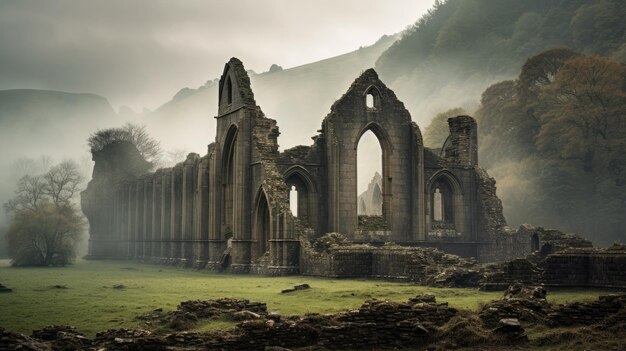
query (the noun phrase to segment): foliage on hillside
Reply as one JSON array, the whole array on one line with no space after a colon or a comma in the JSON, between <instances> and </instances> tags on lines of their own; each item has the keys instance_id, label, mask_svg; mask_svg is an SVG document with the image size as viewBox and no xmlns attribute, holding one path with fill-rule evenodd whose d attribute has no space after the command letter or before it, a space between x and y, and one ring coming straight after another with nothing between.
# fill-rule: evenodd
<instances>
[{"instance_id":1,"label":"foliage on hillside","mask_svg":"<svg viewBox=\"0 0 626 351\"><path fill-rule=\"evenodd\" d=\"M480 109L475 113L479 124L479 146L481 163L499 180L499 192L502 197L509 220L514 223L530 221L581 233L597 243L608 243L613 240L623 240L626 203L626 86L626 66L606 57L578 54L565 48L547 51L531 58L525 63L519 76L515 81L504 81L493 85L483 92Z\"/></svg>"},{"instance_id":2,"label":"foliage on hillside","mask_svg":"<svg viewBox=\"0 0 626 351\"><path fill-rule=\"evenodd\" d=\"M567 47L579 52L613 57L617 60L626 60L626 23L623 19L626 9L626 2L619 0L557 0L553 1L535 0L503 0L499 1L481 0L448 0L437 1L432 9L420 19L377 60L376 68L383 79L401 96L411 96L414 100L408 102L409 108L414 114L422 112L430 115L450 105L450 100L469 108L479 92L492 83L516 75L517 68L529 57L552 48Z\"/></svg>"}]
</instances>

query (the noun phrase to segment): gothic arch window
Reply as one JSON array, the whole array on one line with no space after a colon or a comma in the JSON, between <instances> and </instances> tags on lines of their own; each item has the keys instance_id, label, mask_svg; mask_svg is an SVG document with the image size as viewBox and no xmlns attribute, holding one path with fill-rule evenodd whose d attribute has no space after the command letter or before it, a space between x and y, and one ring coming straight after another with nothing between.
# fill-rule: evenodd
<instances>
[{"instance_id":1,"label":"gothic arch window","mask_svg":"<svg viewBox=\"0 0 626 351\"><path fill-rule=\"evenodd\" d=\"M234 222L234 183L236 170L235 167L237 155L236 153L237 127L233 124L228 131L223 145L222 162L222 216L221 220L223 229L222 232L224 236L232 233Z\"/></svg>"},{"instance_id":2,"label":"gothic arch window","mask_svg":"<svg viewBox=\"0 0 626 351\"><path fill-rule=\"evenodd\" d=\"M265 192L261 190L259 193L255 211L254 236L257 248L256 252L258 257L259 257L269 250L269 244L271 228L271 220L269 204Z\"/></svg>"},{"instance_id":3,"label":"gothic arch window","mask_svg":"<svg viewBox=\"0 0 626 351\"><path fill-rule=\"evenodd\" d=\"M292 214L300 219L303 223L311 225L313 224L311 221L313 216L312 213L314 205L314 190L310 179L302 168L296 167L286 173L285 181L289 189L289 203Z\"/></svg>"},{"instance_id":4,"label":"gothic arch window","mask_svg":"<svg viewBox=\"0 0 626 351\"><path fill-rule=\"evenodd\" d=\"M381 174L383 173L382 164L383 151L380 141L374 132L368 130L361 135L358 142L357 151L357 204L363 202L363 206L358 206L357 210L357 214L363 216L381 216L383 211L382 178Z\"/></svg>"},{"instance_id":5,"label":"gothic arch window","mask_svg":"<svg viewBox=\"0 0 626 351\"><path fill-rule=\"evenodd\" d=\"M225 85L226 101L227 104L232 104L233 100L233 89L232 82L230 77L231 76L227 77Z\"/></svg>"},{"instance_id":6,"label":"gothic arch window","mask_svg":"<svg viewBox=\"0 0 626 351\"><path fill-rule=\"evenodd\" d=\"M455 190L449 180L445 176L441 176L432 184L431 191L431 217L435 223L444 223L450 225L454 225L455 216L454 209L454 204Z\"/></svg>"}]
</instances>

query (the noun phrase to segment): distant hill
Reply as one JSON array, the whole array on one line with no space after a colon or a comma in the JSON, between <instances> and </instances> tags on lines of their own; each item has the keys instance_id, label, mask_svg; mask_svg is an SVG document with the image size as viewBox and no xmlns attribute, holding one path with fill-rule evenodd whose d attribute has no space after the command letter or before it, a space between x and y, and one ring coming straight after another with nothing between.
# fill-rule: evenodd
<instances>
[{"instance_id":1,"label":"distant hill","mask_svg":"<svg viewBox=\"0 0 626 351\"><path fill-rule=\"evenodd\" d=\"M83 161L86 173L91 165L86 140L89 134L99 128L119 125L121 121L109 103L104 97L93 94L81 94L44 90L18 89L14 90L0 90L0 206L13 194L13 189L16 181L24 169L16 165L16 161L22 158L28 158L39 160L44 155L58 161L64 158L72 158L78 162ZM0 218L4 217L4 211L0 211Z\"/></svg>"},{"instance_id":2,"label":"distant hill","mask_svg":"<svg viewBox=\"0 0 626 351\"><path fill-rule=\"evenodd\" d=\"M22 153L39 156L47 149L75 154L78 149L84 151L88 134L98 127L118 122L117 115L107 100L103 97L93 94L79 94L45 90L16 89L18 90L0 90L0 132L2 136L0 143L1 153L18 150Z\"/></svg>"},{"instance_id":3,"label":"distant hill","mask_svg":"<svg viewBox=\"0 0 626 351\"><path fill-rule=\"evenodd\" d=\"M330 106L345 92L356 77L365 69L373 67L376 60L397 38L396 36L384 36L372 46L364 47L349 53L320 61L284 70L268 72L251 76L251 82L257 103L269 117L277 120L281 133L279 144L283 149L298 145L311 143L309 137L314 136L321 125L322 120L330 110ZM184 148L190 151L205 152L207 144L214 140L215 126L214 116L217 110L217 84L210 85L196 89L185 88L178 93L175 98L163 105L146 117L145 122L153 134L164 143L165 148Z\"/></svg>"},{"instance_id":4,"label":"distant hill","mask_svg":"<svg viewBox=\"0 0 626 351\"><path fill-rule=\"evenodd\" d=\"M526 59L550 48L566 47L582 53L590 53L608 56L622 62L626 61L626 3L622 0L523 0L450 0L440 1L379 58L375 67L383 79L402 98L418 124L425 125L435 114L459 106L471 112L476 108L482 91L495 82L516 77L519 69Z\"/></svg>"}]
</instances>

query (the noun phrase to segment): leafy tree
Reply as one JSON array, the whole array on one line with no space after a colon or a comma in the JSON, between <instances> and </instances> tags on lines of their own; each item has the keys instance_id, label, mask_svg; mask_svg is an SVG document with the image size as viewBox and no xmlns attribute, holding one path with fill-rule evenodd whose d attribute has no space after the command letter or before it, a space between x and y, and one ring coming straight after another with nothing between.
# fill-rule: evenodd
<instances>
[{"instance_id":1,"label":"leafy tree","mask_svg":"<svg viewBox=\"0 0 626 351\"><path fill-rule=\"evenodd\" d=\"M432 119L429 125L425 128L424 135L424 142L425 146L433 148L441 148L449 135L448 118L460 115L464 115L468 113L462 108L458 107L438 114Z\"/></svg>"},{"instance_id":2,"label":"leafy tree","mask_svg":"<svg viewBox=\"0 0 626 351\"><path fill-rule=\"evenodd\" d=\"M623 153L626 110L626 93L623 89L626 81L626 67L610 59L596 56L578 56L566 61L555 76L554 81L542 90L539 99L544 111L541 117L541 129L537 139L537 144L540 150L546 150L557 153L562 159L571 159L580 161L585 172L592 172L599 158L608 163Z\"/></svg>"},{"instance_id":3,"label":"leafy tree","mask_svg":"<svg viewBox=\"0 0 626 351\"><path fill-rule=\"evenodd\" d=\"M6 235L9 253L13 266L39 266L62 265L70 263L75 257L77 245L87 225L72 201L79 190L79 185L84 181L75 162L65 161L49 169L44 175L26 175L19 180L17 186L16 197L7 202L4 206L8 214L12 215L10 226Z\"/></svg>"},{"instance_id":4,"label":"leafy tree","mask_svg":"<svg viewBox=\"0 0 626 351\"><path fill-rule=\"evenodd\" d=\"M605 57L584 55L565 49L557 49L548 51L528 59L517 80L496 83L483 92L481 106L476 115L478 121L480 160L498 180L500 194L503 199L507 218L517 224L531 219L535 223L578 232L599 243L609 243L622 235L626 220L623 215L626 202L626 132L626 66Z\"/></svg>"}]
</instances>

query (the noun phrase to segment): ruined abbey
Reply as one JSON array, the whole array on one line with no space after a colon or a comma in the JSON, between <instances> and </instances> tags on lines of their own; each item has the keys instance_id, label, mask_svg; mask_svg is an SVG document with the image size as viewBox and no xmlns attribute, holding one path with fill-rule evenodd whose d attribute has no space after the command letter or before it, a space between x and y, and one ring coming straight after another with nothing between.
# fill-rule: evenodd
<instances>
[{"instance_id":1,"label":"ruined abbey","mask_svg":"<svg viewBox=\"0 0 626 351\"><path fill-rule=\"evenodd\" d=\"M318 274L336 276L352 265L371 274L383 265L401 265L403 260L390 257L415 247L431 247L481 261L493 261L528 254L531 248L530 238L514 236L505 224L500 200L495 196L495 181L478 167L477 124L471 116L449 118L449 137L439 150L424 147L420 130L403 104L372 69L365 70L332 106L310 146L297 146L279 153L278 144L279 130L275 120L266 117L255 101L248 76L241 62L233 57L226 65L220 80L216 138L204 156L192 154L174 167L142 175L134 165L145 163L132 145L115 144L93 153L95 164L92 181L82 195L82 208L90 223L89 258L128 258L244 273L275 274ZM382 170L375 191L381 206L379 213L360 215L357 188L357 147L362 134L372 131L382 148ZM340 233L354 244L369 244L345 254L343 259L310 253L310 242L327 233ZM297 213L290 212L289 189L297 189Z\"/></svg>"}]
</instances>

